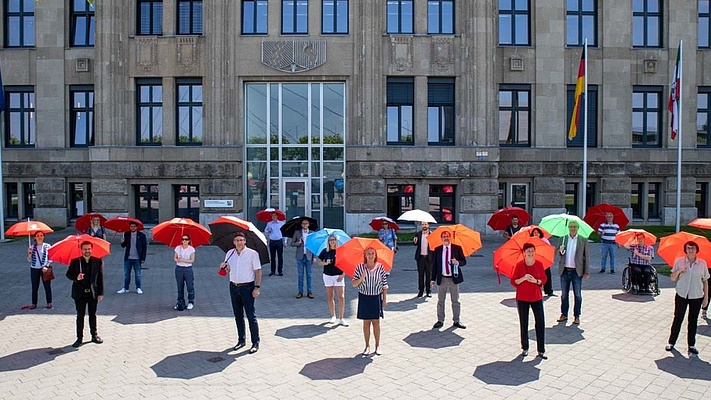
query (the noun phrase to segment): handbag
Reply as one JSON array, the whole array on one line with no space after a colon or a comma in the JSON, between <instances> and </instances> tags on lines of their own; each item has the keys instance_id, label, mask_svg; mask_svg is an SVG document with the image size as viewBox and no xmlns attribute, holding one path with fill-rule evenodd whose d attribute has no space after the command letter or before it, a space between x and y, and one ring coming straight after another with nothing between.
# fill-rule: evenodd
<instances>
[{"instance_id":1,"label":"handbag","mask_svg":"<svg viewBox=\"0 0 711 400\"><path fill-rule=\"evenodd\" d=\"M47 267L47 268L43 273L43 279L45 282L50 281L55 279L55 274L54 276L53 268L49 267Z\"/></svg>"}]
</instances>

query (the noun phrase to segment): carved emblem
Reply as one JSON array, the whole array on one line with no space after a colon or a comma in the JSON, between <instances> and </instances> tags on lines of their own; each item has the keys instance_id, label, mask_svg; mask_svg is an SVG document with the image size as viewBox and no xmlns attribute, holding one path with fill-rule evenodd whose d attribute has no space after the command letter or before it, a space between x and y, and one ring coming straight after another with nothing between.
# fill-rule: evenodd
<instances>
[{"instance_id":1,"label":"carved emblem","mask_svg":"<svg viewBox=\"0 0 711 400\"><path fill-rule=\"evenodd\" d=\"M292 73L299 73L314 69L322 65L326 62L326 41L320 40L295 40L291 41L262 41L262 63L269 67L283 72Z\"/></svg>"},{"instance_id":2,"label":"carved emblem","mask_svg":"<svg viewBox=\"0 0 711 400\"><path fill-rule=\"evenodd\" d=\"M398 71L404 71L412 67L412 51L411 47L412 39L410 36L391 36L391 57L394 68Z\"/></svg>"},{"instance_id":3,"label":"carved emblem","mask_svg":"<svg viewBox=\"0 0 711 400\"><path fill-rule=\"evenodd\" d=\"M145 71L150 71L153 67L157 65L157 56L156 54L157 42L156 38L150 37L152 38L138 38L136 48L136 62L138 67Z\"/></svg>"},{"instance_id":4,"label":"carved emblem","mask_svg":"<svg viewBox=\"0 0 711 400\"><path fill-rule=\"evenodd\" d=\"M452 37L433 37L432 42L432 54L431 56L433 64L436 70L443 72L449 70L453 64Z\"/></svg>"},{"instance_id":5,"label":"carved emblem","mask_svg":"<svg viewBox=\"0 0 711 400\"><path fill-rule=\"evenodd\" d=\"M178 42L177 40L178 48L177 54L178 60L178 65L183 68L186 69L198 66L198 56L197 37L178 37Z\"/></svg>"}]
</instances>

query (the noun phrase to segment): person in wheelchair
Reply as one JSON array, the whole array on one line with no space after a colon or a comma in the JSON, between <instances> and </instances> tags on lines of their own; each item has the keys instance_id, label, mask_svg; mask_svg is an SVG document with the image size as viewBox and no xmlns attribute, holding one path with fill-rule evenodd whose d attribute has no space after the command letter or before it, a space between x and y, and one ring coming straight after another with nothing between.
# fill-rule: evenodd
<instances>
[{"instance_id":1,"label":"person in wheelchair","mask_svg":"<svg viewBox=\"0 0 711 400\"><path fill-rule=\"evenodd\" d=\"M654 257L654 251L652 246L644 244L644 234L638 234L623 246L631 252L629 265L631 272L630 276L632 285L636 285L641 292L650 292L650 284L653 275L651 261Z\"/></svg>"}]
</instances>

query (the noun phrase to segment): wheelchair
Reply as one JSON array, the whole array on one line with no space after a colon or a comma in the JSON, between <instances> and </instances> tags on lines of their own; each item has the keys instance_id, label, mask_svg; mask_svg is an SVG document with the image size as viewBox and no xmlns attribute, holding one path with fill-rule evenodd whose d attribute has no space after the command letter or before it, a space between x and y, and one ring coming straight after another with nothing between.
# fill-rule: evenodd
<instances>
[{"instance_id":1,"label":"wheelchair","mask_svg":"<svg viewBox=\"0 0 711 400\"><path fill-rule=\"evenodd\" d=\"M633 277L632 265L631 263L623 270L622 277L622 288L625 292L635 294L644 294L648 292L642 292L640 282L637 282L638 279L644 279L644 277L640 274L637 278ZM655 296L659 295L660 291L657 270L652 266L650 266L651 270L651 274L648 286L649 290L648 294Z\"/></svg>"}]
</instances>

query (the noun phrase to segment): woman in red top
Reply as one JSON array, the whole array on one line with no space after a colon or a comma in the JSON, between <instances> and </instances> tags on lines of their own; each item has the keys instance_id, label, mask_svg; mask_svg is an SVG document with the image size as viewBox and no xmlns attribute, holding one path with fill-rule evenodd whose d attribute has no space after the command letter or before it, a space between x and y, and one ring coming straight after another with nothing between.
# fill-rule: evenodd
<instances>
[{"instance_id":1,"label":"woman in red top","mask_svg":"<svg viewBox=\"0 0 711 400\"><path fill-rule=\"evenodd\" d=\"M524 260L520 261L515 267L511 279L511 283L516 289L516 296L520 325L520 329L522 352L523 357L528 355L529 342L528 337L529 306L533 311L534 315L538 357L546 360L544 337L545 322L541 288L545 283L547 278L542 263L535 259L536 250L534 245L526 242L523 246Z\"/></svg>"}]
</instances>

